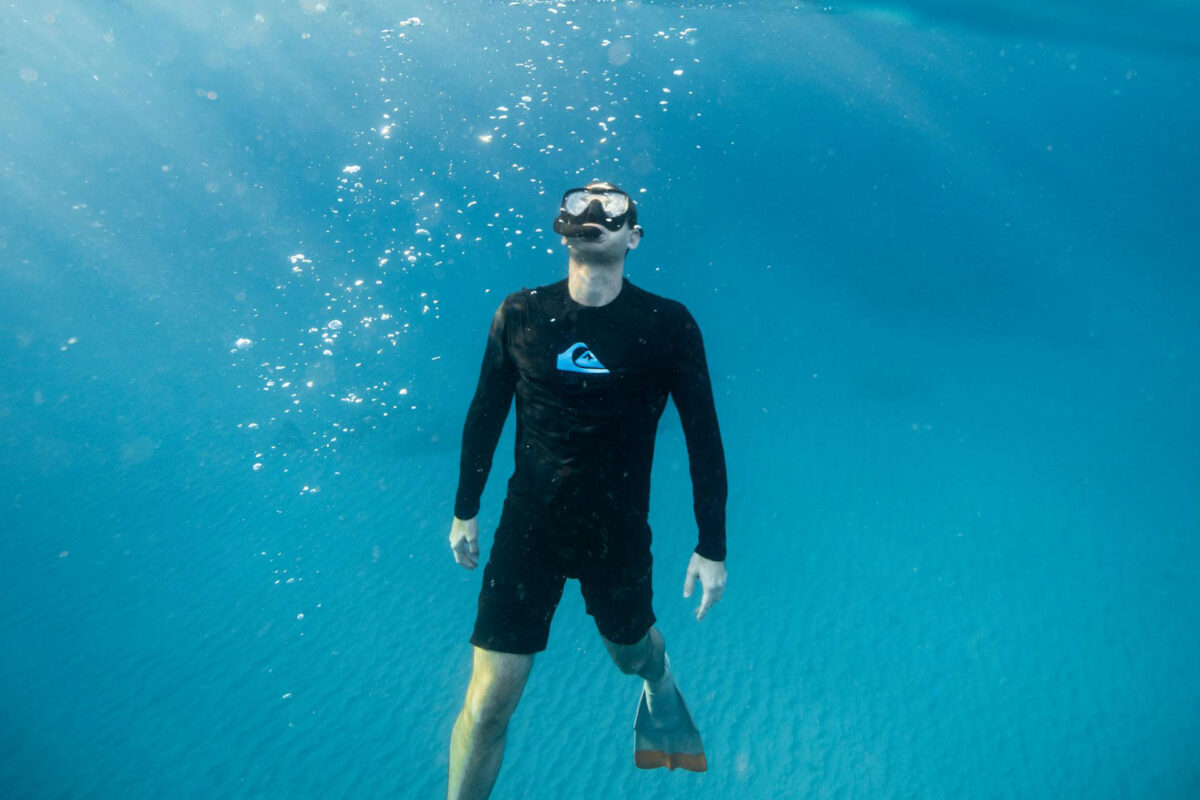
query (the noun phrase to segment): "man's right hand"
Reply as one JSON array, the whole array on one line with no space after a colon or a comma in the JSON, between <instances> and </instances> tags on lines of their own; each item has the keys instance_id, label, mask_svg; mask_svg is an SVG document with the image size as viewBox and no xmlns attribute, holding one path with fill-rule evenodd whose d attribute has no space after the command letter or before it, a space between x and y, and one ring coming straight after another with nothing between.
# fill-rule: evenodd
<instances>
[{"instance_id":1,"label":"man's right hand","mask_svg":"<svg viewBox=\"0 0 1200 800\"><path fill-rule=\"evenodd\" d=\"M478 541L478 526L477 517L465 521L455 516L453 522L449 538L452 551L456 562L467 569L473 569L477 567L479 554Z\"/></svg>"}]
</instances>

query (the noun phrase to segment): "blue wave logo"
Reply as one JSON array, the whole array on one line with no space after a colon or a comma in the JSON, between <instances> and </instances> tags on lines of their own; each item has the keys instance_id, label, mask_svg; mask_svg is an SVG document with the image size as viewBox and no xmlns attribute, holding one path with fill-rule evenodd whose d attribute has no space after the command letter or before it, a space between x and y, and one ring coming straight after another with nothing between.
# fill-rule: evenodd
<instances>
[{"instance_id":1,"label":"blue wave logo","mask_svg":"<svg viewBox=\"0 0 1200 800\"><path fill-rule=\"evenodd\" d=\"M595 374L606 374L610 371L600 362L590 350L587 345L581 342L576 342L568 347L557 356L557 368L561 371Z\"/></svg>"}]
</instances>

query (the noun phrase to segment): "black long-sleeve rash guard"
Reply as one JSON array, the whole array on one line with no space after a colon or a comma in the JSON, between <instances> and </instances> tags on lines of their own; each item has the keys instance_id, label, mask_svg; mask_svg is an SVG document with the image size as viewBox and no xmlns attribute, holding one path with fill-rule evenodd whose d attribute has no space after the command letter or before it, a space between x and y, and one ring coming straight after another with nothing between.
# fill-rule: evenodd
<instances>
[{"instance_id":1,"label":"black long-sleeve rash guard","mask_svg":"<svg viewBox=\"0 0 1200 800\"><path fill-rule=\"evenodd\" d=\"M476 516L496 446L515 392L517 412L515 470L508 484L509 495L532 504L602 519L632 512L648 514L651 469L657 425L670 393L680 414L688 451L699 540L696 552L710 560L725 560L725 509L727 485L723 451L701 335L695 321L683 305L638 288L625 279L618 297L605 306L587 307L571 299L565 279L554 284L509 295L496 312L489 333L478 386L468 412L464 432L455 515L464 520Z\"/></svg>"}]
</instances>

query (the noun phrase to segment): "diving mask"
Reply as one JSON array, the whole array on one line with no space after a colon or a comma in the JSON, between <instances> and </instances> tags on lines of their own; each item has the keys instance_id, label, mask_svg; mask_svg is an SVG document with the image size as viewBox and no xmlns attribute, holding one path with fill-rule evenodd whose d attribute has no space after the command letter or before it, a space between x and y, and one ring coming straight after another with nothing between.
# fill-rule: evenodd
<instances>
[{"instance_id":1,"label":"diving mask","mask_svg":"<svg viewBox=\"0 0 1200 800\"><path fill-rule=\"evenodd\" d=\"M623 190L612 188L584 188L569 189L562 197L559 214L554 223L553 229L561 235L586 239L599 239L602 231L586 223L594 223L612 231L618 231L628 221L633 228L641 232L641 228L637 224L637 214L636 203Z\"/></svg>"}]
</instances>

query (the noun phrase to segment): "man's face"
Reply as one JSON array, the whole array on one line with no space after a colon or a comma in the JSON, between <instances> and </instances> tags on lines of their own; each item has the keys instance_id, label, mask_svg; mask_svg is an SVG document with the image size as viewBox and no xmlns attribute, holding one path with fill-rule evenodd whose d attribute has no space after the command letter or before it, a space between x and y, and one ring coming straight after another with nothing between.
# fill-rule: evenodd
<instances>
[{"instance_id":1,"label":"man's face","mask_svg":"<svg viewBox=\"0 0 1200 800\"><path fill-rule=\"evenodd\" d=\"M592 222L583 223L585 227L596 229L599 233L598 238L592 239L562 236L562 243L586 258L597 258L607 260L620 257L629 250L636 249L641 239L640 229L633 228L627 220L620 229L613 231L598 223ZM599 182L587 185L588 190L602 191L614 188L611 184Z\"/></svg>"}]
</instances>

